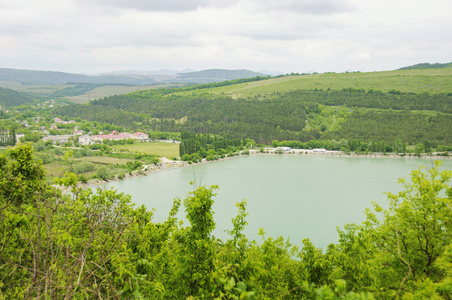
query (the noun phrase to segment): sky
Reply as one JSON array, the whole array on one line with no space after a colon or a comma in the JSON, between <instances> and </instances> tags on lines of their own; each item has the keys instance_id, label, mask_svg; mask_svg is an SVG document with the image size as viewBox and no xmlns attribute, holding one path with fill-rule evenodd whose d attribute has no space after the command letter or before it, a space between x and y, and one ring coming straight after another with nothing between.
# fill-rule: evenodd
<instances>
[{"instance_id":1,"label":"sky","mask_svg":"<svg viewBox=\"0 0 452 300\"><path fill-rule=\"evenodd\" d=\"M437 63L447 63L452 61L452 0L446 0L13 0L0 0L0 68L56 71L89 74L127 70L153 71L163 69L180 70L229 69L269 70L287 73L360 71L365 72L389 70L424 62Z\"/></svg>"}]
</instances>

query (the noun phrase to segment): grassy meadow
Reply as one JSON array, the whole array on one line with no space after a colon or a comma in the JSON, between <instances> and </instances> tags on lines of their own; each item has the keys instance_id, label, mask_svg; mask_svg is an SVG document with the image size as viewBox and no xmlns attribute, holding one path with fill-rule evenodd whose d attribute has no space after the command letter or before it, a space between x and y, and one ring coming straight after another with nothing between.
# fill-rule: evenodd
<instances>
[{"instance_id":1,"label":"grassy meadow","mask_svg":"<svg viewBox=\"0 0 452 300\"><path fill-rule=\"evenodd\" d=\"M170 159L174 158L179 157L179 144L175 143L155 142L150 142L148 143L138 143L123 145L115 145L113 148L117 150L125 150L129 152L136 153L152 154L165 157Z\"/></svg>"}]
</instances>

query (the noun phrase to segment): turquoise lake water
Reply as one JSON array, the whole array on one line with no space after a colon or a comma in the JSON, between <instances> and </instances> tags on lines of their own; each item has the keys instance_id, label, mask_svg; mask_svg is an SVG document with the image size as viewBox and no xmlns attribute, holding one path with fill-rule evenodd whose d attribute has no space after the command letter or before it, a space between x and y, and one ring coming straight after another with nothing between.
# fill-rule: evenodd
<instances>
[{"instance_id":1,"label":"turquoise lake water","mask_svg":"<svg viewBox=\"0 0 452 300\"><path fill-rule=\"evenodd\" d=\"M339 157L292 155L253 155L204 164L172 169L167 169L146 176L108 183L107 187L113 187L120 191L131 195L134 203L155 209L154 221L158 222L166 219L175 197L183 198L195 188L189 181L195 181L196 185L219 185L213 208L215 215L216 228L213 235L224 240L229 236L223 231L232 229L231 219L237 214L236 202L247 199L248 224L245 231L246 236L259 242L261 238L257 235L259 228L263 228L269 236L275 237L280 236L289 237L291 243L301 246L302 238L309 238L314 245L324 248L330 243L338 240L336 228L348 223L361 223L365 218L365 208L372 208L372 200L386 208L386 192L399 192L402 187L397 182L400 177L408 178L411 171L418 168L428 169L433 166L433 160L413 158L387 159L383 158ZM452 170L452 160L444 160L441 169ZM184 219L183 206L180 207L179 218ZM183 222L188 226L188 220Z\"/></svg>"}]
</instances>

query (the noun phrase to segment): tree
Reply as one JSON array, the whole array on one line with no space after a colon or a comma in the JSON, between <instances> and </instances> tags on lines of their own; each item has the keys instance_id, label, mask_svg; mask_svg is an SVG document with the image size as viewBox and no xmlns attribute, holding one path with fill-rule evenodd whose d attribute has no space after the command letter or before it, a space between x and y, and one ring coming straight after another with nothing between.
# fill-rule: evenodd
<instances>
[{"instance_id":1,"label":"tree","mask_svg":"<svg viewBox=\"0 0 452 300\"><path fill-rule=\"evenodd\" d=\"M377 254L373 260L374 264L390 266L390 268L383 268L378 271L378 275L388 290L397 291L397 295L415 290L415 285L426 280L436 283L442 281L447 276L447 272L437 264L437 260L444 254L447 247L452 244L452 187L450 183L452 172L446 170L439 173L439 162L436 162L434 168L425 173L420 170L416 170L411 173L411 183L407 183L404 179L399 180L404 186L404 190L396 194L388 193L390 208L386 210L375 204L376 211L382 214L383 220L379 221L374 214L368 213L367 223L374 228L371 238L375 243Z\"/></svg>"},{"instance_id":2,"label":"tree","mask_svg":"<svg viewBox=\"0 0 452 300\"><path fill-rule=\"evenodd\" d=\"M126 242L134 233L128 230L134 219L131 214L130 196L119 194L112 190L106 191L99 190L95 194L89 189L84 191L76 188L77 178L72 172L55 182L72 190L72 197L62 195L60 191L46 184L42 167L39 161L34 160L31 144L17 146L8 151L9 158L0 155L0 295L6 299L35 298L71 299L76 298L118 298L125 285L124 281L131 281L127 274L131 274L129 262L131 260Z\"/></svg>"}]
</instances>

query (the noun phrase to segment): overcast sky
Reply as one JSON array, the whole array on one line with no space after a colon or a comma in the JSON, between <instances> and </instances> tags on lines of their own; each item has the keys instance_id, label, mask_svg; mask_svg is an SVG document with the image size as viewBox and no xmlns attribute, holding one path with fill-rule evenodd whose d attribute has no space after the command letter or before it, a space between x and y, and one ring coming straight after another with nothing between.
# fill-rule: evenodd
<instances>
[{"instance_id":1,"label":"overcast sky","mask_svg":"<svg viewBox=\"0 0 452 300\"><path fill-rule=\"evenodd\" d=\"M0 67L7 68L58 71L89 74L122 70L154 70L165 69L182 70L187 69L200 70L212 68L261 70L265 69L285 72L343 72L347 70L364 71L390 70L422 62L452 62L452 0L446 0L0 0Z\"/></svg>"}]
</instances>

